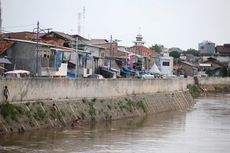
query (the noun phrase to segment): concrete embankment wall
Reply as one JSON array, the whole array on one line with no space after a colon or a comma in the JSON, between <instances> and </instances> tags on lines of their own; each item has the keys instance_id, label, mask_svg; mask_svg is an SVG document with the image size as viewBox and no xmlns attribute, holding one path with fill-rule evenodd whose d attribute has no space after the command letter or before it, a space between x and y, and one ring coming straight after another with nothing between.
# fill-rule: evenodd
<instances>
[{"instance_id":1,"label":"concrete embankment wall","mask_svg":"<svg viewBox=\"0 0 230 153\"><path fill-rule=\"evenodd\" d=\"M214 78L205 78L205 79L203 78L199 79L199 83L201 88L206 92L214 93L225 92L230 92L230 79L229 77L225 78L218 78L212 77Z\"/></svg>"},{"instance_id":2,"label":"concrete embankment wall","mask_svg":"<svg viewBox=\"0 0 230 153\"><path fill-rule=\"evenodd\" d=\"M53 79L46 78L42 79L0 79L0 87L3 91L4 86L8 86L10 92L9 99L10 104L0 105L0 132L4 133L14 131L20 131L43 128L50 128L70 126L73 122L73 125L78 117L82 122L87 121L111 120L144 115L147 114L152 114L167 111L184 110L194 105L194 102L190 94L187 90L187 86L190 84L195 84L193 78L182 79L182 78L166 80L162 79L145 80L139 79L94 80L82 79L77 80L59 79ZM230 78L202 78L198 80L201 85L214 84L230 84ZM0 94L0 101L3 102L3 94Z\"/></svg>"},{"instance_id":3,"label":"concrete embankment wall","mask_svg":"<svg viewBox=\"0 0 230 153\"><path fill-rule=\"evenodd\" d=\"M208 85L223 84L230 84L230 77L221 78L219 77L208 77L206 78L199 78L199 83L203 85L205 84Z\"/></svg>"},{"instance_id":4,"label":"concrete embankment wall","mask_svg":"<svg viewBox=\"0 0 230 153\"><path fill-rule=\"evenodd\" d=\"M188 91L176 91L172 92L162 92L150 94L135 95L127 96L123 96L111 98L89 98L75 99L51 100L42 100L31 103L16 103L13 105L9 104L0 107L1 111L4 110L4 115L0 115L0 133L22 132L35 129L46 128L70 127L73 126L80 127L82 123L86 122L121 119L129 117L142 116L147 114L152 115L156 113L167 111L184 110L194 105L193 99ZM80 123L75 120L79 119Z\"/></svg>"},{"instance_id":5,"label":"concrete embankment wall","mask_svg":"<svg viewBox=\"0 0 230 153\"><path fill-rule=\"evenodd\" d=\"M80 79L74 80L68 79L48 78L38 79L32 78L30 79L0 79L0 86L2 91L5 85L7 86L10 92L9 101L15 102L20 101L27 101L49 99L73 99L86 97L89 98L107 98L114 97L131 95L136 94L146 94L150 93L163 92L182 91L186 90L187 85L193 83L193 79L172 79L168 80L158 79L147 80L141 79L130 79L100 80ZM3 94L0 94L0 101L3 101Z\"/></svg>"}]
</instances>

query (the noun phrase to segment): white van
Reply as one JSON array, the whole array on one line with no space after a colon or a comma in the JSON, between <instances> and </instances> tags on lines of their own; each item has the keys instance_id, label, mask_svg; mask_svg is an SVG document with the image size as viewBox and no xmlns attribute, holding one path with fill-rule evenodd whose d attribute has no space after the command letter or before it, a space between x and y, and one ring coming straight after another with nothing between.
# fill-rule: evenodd
<instances>
[{"instance_id":1,"label":"white van","mask_svg":"<svg viewBox=\"0 0 230 153\"><path fill-rule=\"evenodd\" d=\"M14 71L9 71L4 73L4 76L7 78L20 78L29 77L30 76L30 72L25 70L12 70Z\"/></svg>"}]
</instances>

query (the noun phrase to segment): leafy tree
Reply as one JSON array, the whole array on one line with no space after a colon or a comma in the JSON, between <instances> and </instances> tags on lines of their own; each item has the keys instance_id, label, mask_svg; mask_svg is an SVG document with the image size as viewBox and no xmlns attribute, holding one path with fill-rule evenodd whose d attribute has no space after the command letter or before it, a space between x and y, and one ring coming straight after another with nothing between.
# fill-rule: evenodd
<instances>
[{"instance_id":1,"label":"leafy tree","mask_svg":"<svg viewBox=\"0 0 230 153\"><path fill-rule=\"evenodd\" d=\"M206 73L209 77L214 75L214 72L212 70L208 69L207 68Z\"/></svg>"},{"instance_id":2,"label":"leafy tree","mask_svg":"<svg viewBox=\"0 0 230 153\"><path fill-rule=\"evenodd\" d=\"M149 49L154 50L159 53L162 52L162 51L164 47L165 46L161 45L155 44L156 45L152 45Z\"/></svg>"},{"instance_id":3,"label":"leafy tree","mask_svg":"<svg viewBox=\"0 0 230 153\"><path fill-rule=\"evenodd\" d=\"M185 54L191 54L195 56L199 56L199 52L197 50L190 48L189 50L188 48Z\"/></svg>"},{"instance_id":4,"label":"leafy tree","mask_svg":"<svg viewBox=\"0 0 230 153\"><path fill-rule=\"evenodd\" d=\"M168 54L175 59L178 59L180 57L180 53L176 51L173 51Z\"/></svg>"},{"instance_id":5,"label":"leafy tree","mask_svg":"<svg viewBox=\"0 0 230 153\"><path fill-rule=\"evenodd\" d=\"M228 71L227 66L222 66L220 71L221 73L222 78L223 77L227 77L228 75Z\"/></svg>"}]
</instances>

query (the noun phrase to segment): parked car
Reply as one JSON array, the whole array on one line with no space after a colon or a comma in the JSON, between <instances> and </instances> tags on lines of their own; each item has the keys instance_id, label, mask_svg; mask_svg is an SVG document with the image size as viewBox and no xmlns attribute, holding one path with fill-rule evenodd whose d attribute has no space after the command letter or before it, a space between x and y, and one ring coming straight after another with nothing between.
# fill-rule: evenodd
<instances>
[{"instance_id":1,"label":"parked car","mask_svg":"<svg viewBox=\"0 0 230 153\"><path fill-rule=\"evenodd\" d=\"M154 75L153 75L149 73L145 73L147 74L143 74L141 77L141 78L148 79L154 79L155 78Z\"/></svg>"},{"instance_id":2,"label":"parked car","mask_svg":"<svg viewBox=\"0 0 230 153\"><path fill-rule=\"evenodd\" d=\"M163 79L174 79L178 76L175 75L163 75Z\"/></svg>"},{"instance_id":3,"label":"parked car","mask_svg":"<svg viewBox=\"0 0 230 153\"><path fill-rule=\"evenodd\" d=\"M89 75L87 78L100 79L104 79L104 77L102 75L98 74L91 74L93 75Z\"/></svg>"},{"instance_id":4,"label":"parked car","mask_svg":"<svg viewBox=\"0 0 230 153\"><path fill-rule=\"evenodd\" d=\"M151 74L147 72L141 71L137 71L135 75L135 77L139 78L148 79L154 79L155 78L154 75Z\"/></svg>"},{"instance_id":5,"label":"parked car","mask_svg":"<svg viewBox=\"0 0 230 153\"><path fill-rule=\"evenodd\" d=\"M30 77L30 72L25 70L12 70L14 71L9 71L4 73L4 76L7 78L21 78Z\"/></svg>"}]
</instances>

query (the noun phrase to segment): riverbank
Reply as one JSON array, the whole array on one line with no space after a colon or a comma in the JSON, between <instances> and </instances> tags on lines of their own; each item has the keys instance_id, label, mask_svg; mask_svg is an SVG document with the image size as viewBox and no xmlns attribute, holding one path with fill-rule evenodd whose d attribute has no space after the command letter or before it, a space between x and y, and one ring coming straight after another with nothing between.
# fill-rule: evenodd
<instances>
[{"instance_id":1,"label":"riverbank","mask_svg":"<svg viewBox=\"0 0 230 153\"><path fill-rule=\"evenodd\" d=\"M194 84L188 85L188 88L191 95L195 98L201 96L205 96L210 95L224 93L222 94L226 93L230 93L230 83L229 85L226 81L226 84L200 84L198 85Z\"/></svg>"},{"instance_id":2,"label":"riverbank","mask_svg":"<svg viewBox=\"0 0 230 153\"><path fill-rule=\"evenodd\" d=\"M76 128L80 127L82 123L116 120L121 119L139 116L143 116L148 114L153 115L156 113L169 111L184 110L194 105L194 101L189 92L187 91L179 91L177 92L165 92L149 94L134 95L104 99L95 98L85 99L87 98L77 99L53 100L43 100L31 102L18 103L8 104L4 104L0 105L0 131L2 134L6 133L17 132L22 133L26 131L44 128L56 128L76 126Z\"/></svg>"},{"instance_id":3,"label":"riverbank","mask_svg":"<svg viewBox=\"0 0 230 153\"><path fill-rule=\"evenodd\" d=\"M6 133L17 132L22 133L26 131L45 128L79 127L84 123L115 120L138 116L151 115L162 112L169 111L185 110L193 106L195 103L191 95L198 96L209 91L205 86L208 85L214 86L215 89L230 89L225 85L230 85L230 78L201 78L197 81L192 78L179 78L166 80L162 79L117 79L113 80L107 79L100 80L88 79L75 79L43 78L31 78L27 79L0 79L0 85L3 87L7 85L10 93L8 104L4 104L4 97L0 94L0 100L2 103L0 106L0 133L4 134Z\"/></svg>"}]
</instances>

